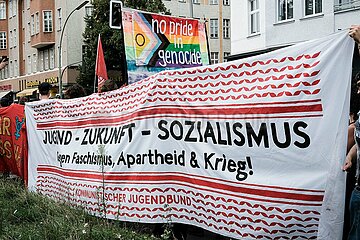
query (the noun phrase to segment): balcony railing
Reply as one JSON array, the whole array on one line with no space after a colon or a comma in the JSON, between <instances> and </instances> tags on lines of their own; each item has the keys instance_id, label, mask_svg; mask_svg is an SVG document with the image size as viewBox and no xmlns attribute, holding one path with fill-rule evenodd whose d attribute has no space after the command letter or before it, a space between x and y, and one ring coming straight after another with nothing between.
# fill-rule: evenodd
<instances>
[{"instance_id":1,"label":"balcony railing","mask_svg":"<svg viewBox=\"0 0 360 240\"><path fill-rule=\"evenodd\" d=\"M354 1L350 1L345 3L335 4L334 7L334 12L342 11L346 10L357 9L355 8L360 8L360 0L352 0Z\"/></svg>"}]
</instances>

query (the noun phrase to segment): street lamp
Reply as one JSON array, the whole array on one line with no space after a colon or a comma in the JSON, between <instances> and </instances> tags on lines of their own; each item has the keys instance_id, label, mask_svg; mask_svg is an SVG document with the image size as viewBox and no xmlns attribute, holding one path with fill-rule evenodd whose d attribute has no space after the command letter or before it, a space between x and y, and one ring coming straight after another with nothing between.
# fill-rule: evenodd
<instances>
[{"instance_id":1,"label":"street lamp","mask_svg":"<svg viewBox=\"0 0 360 240\"><path fill-rule=\"evenodd\" d=\"M82 63L82 61L80 61L73 63L69 64L66 66L64 68L61 73L61 79L66 69L71 67L72 66L76 64Z\"/></svg>"},{"instance_id":2,"label":"street lamp","mask_svg":"<svg viewBox=\"0 0 360 240\"><path fill-rule=\"evenodd\" d=\"M190 13L190 18L193 18L193 0L189 0L189 5L190 9L189 7Z\"/></svg>"},{"instance_id":3,"label":"street lamp","mask_svg":"<svg viewBox=\"0 0 360 240\"><path fill-rule=\"evenodd\" d=\"M61 99L63 97L62 88L62 81L61 64L61 54L62 54L61 50L62 40L64 32L65 27L70 17L75 11L79 10L86 5L89 1L85 1L82 3L77 7L70 12L70 13L67 17L61 31L61 35L59 43L58 52L59 50L59 57L58 68L59 74L58 72L59 86L59 95Z\"/></svg>"}]
</instances>

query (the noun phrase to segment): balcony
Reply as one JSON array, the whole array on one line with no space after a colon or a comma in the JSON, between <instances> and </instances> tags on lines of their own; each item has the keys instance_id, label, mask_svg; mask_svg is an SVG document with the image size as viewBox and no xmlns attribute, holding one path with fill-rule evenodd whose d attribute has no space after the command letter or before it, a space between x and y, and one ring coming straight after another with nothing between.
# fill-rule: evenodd
<instances>
[{"instance_id":1,"label":"balcony","mask_svg":"<svg viewBox=\"0 0 360 240\"><path fill-rule=\"evenodd\" d=\"M55 36L54 32L48 33L41 32L35 35L31 36L31 47L37 48L41 48L50 46L55 44Z\"/></svg>"}]
</instances>

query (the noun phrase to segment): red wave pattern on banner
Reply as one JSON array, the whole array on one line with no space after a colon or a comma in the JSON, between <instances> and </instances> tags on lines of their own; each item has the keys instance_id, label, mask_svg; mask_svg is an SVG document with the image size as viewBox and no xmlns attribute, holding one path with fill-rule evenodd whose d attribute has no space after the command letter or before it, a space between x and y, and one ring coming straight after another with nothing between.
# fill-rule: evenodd
<instances>
[{"instance_id":1,"label":"red wave pattern on banner","mask_svg":"<svg viewBox=\"0 0 360 240\"><path fill-rule=\"evenodd\" d=\"M86 210L93 213L104 214L104 208L105 206L107 215L117 219L120 217L142 219L161 219L174 217L178 219L185 219L204 224L210 229L219 230L227 228L228 232L235 232L243 237L247 236L260 237L269 239L282 238L297 233L302 237L307 236L307 239L311 239L316 236L319 218L319 212L312 210L299 211L299 209L291 208L283 209L279 207L267 207L262 204L252 204L246 201L237 202L233 201L234 205L229 205L227 198L221 197L217 197L217 201L223 202L228 204L213 204L214 200L208 202L203 194L204 200L194 195L185 189L179 188L170 188L162 189L158 187L151 189L144 187L116 188L122 192L126 191L138 193L147 192L153 193L158 192L163 194L171 192L184 193L186 192L186 196L191 196L192 205L192 209L179 207L172 207L170 212L168 208L160 207L139 207L127 206L125 202L120 204L102 203L96 199L90 200L81 200L74 194L74 190L81 186L94 189L100 192L103 191L103 187L94 185L73 183L64 181L61 176L57 177L45 175L39 175L37 183L38 191L47 196L62 201L66 201L75 206L79 205L84 206ZM106 186L104 190L113 192L113 188ZM133 211L144 213L142 214L132 214ZM262 199L264 203L268 204L266 199ZM211 194L205 196L214 198ZM243 225L243 221L249 222ZM218 224L223 223L226 227ZM290 229L295 226L297 229ZM257 216L262 216L261 220ZM244 206L247 208L240 208Z\"/></svg>"},{"instance_id":2,"label":"red wave pattern on banner","mask_svg":"<svg viewBox=\"0 0 360 240\"><path fill-rule=\"evenodd\" d=\"M313 77L318 75L319 71L316 70L310 73L301 72L290 74L289 71L297 70L302 68L306 69L310 69L319 65L319 60L312 63L301 63L295 66L287 66L279 68L257 69L249 71L245 70L238 73L234 72L227 73L223 71L234 69L239 69L245 67L254 67L258 65L264 66L271 63L282 63L286 61L298 61L308 59L315 59L320 55L320 51L314 54L305 54L295 57L285 57L281 59L270 59L266 61L257 61L250 63L241 63L237 65L230 65L225 67L219 66L214 68L178 70L173 72L162 72L148 78L133 85L125 87L120 91L109 94L103 94L88 96L81 105L83 106L96 105L102 105L104 100L112 99L107 102L109 108L116 108L112 104L118 102L123 106L129 106L121 109L125 111L136 108L141 104L160 102L172 102L176 101L183 102L201 103L207 101L220 101L245 99L260 98L273 98L285 96L299 96L300 94L311 95L315 95L319 93L321 89L306 89L293 92L289 89L301 86L308 87L319 85L320 79L309 81L300 81L293 83L269 84L265 86L243 86L244 83L250 84L256 82L287 80ZM47 105L40 105L34 108L37 114L43 114L44 112L55 108L59 110L59 108L67 109L67 103L54 102ZM205 72L209 69L215 73L204 76L195 75L192 79L188 77L171 79L165 76L173 74L178 75L201 73ZM253 79L244 79L234 80L244 75L264 74L284 72L288 72L279 76L274 75L263 78L258 76ZM263 91L269 89L284 89L280 92L262 92L250 93L256 90ZM229 86L229 89L207 89L211 86L213 88L221 86ZM204 84L198 83L199 80L208 81L209 79L218 80L215 82L208 82ZM175 92L166 91L162 91L163 88L175 89ZM155 96L177 96L176 98L172 97L157 97ZM221 94L228 94L228 96L215 96ZM243 91L247 92L247 94L237 94ZM178 91L178 89L190 90L188 91ZM195 92L189 89L197 88ZM181 84L174 85L177 81ZM57 117L63 118L63 116L53 116Z\"/></svg>"}]
</instances>

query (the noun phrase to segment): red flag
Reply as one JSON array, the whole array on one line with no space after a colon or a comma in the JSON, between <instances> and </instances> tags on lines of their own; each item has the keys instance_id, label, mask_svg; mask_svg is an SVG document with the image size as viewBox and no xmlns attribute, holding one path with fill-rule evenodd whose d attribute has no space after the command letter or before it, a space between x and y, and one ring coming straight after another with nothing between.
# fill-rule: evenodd
<instances>
[{"instance_id":1,"label":"red flag","mask_svg":"<svg viewBox=\"0 0 360 240\"><path fill-rule=\"evenodd\" d=\"M99 33L97 51L96 66L95 73L98 78L98 91L100 94L101 90L101 86L102 87L104 83L108 78L106 67L103 50L101 40L100 35Z\"/></svg>"}]
</instances>

